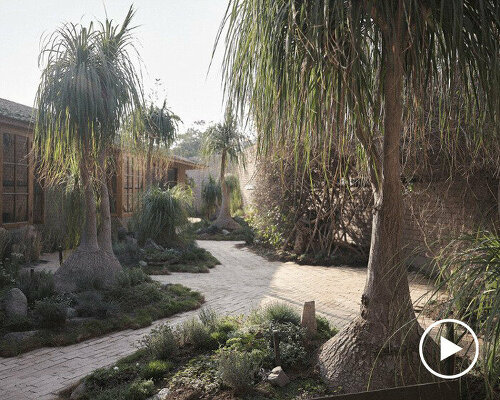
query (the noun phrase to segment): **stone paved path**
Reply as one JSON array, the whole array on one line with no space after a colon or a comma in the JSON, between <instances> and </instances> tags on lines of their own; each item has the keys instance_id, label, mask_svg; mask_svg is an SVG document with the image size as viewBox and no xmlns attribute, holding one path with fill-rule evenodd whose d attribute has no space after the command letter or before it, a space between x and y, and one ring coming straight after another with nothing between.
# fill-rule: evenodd
<instances>
[{"instance_id":1,"label":"stone paved path","mask_svg":"<svg viewBox=\"0 0 500 400\"><path fill-rule=\"evenodd\" d=\"M205 307L210 307L222 314L236 314L245 313L264 303L277 300L300 306L304 301L315 300L317 311L326 317L337 327L341 327L352 319L358 312L360 298L365 281L366 268L337 267L329 268L298 265L294 263L270 262L233 242L221 242L201 241L200 245L209 251L223 263L207 274L197 274L177 273L166 276L156 276L157 280L166 283L180 283L202 292L206 299ZM56 393L75 382L97 368L109 365L135 350L137 343L152 327L138 330L127 330L65 347L38 349L14 358L0 358L0 400L44 400L57 398ZM416 302L424 296L430 287L419 276L411 276L412 299ZM173 324L196 315L198 310L153 323L153 327L166 321Z\"/></svg>"}]
</instances>

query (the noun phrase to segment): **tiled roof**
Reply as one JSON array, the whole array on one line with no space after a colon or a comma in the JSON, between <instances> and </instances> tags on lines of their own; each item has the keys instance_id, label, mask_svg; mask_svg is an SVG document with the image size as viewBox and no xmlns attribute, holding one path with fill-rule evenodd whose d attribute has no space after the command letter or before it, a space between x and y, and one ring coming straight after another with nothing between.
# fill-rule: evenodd
<instances>
[{"instance_id":1,"label":"tiled roof","mask_svg":"<svg viewBox=\"0 0 500 400\"><path fill-rule=\"evenodd\" d=\"M8 100L0 98L0 116L1 116L24 122L32 122L34 114L34 108L21 104Z\"/></svg>"}]
</instances>

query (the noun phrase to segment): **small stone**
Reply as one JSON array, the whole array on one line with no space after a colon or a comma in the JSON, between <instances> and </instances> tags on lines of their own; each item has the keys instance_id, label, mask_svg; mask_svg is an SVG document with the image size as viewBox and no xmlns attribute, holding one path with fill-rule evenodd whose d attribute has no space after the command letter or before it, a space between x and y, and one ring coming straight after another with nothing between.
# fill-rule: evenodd
<instances>
[{"instance_id":1,"label":"small stone","mask_svg":"<svg viewBox=\"0 0 500 400\"><path fill-rule=\"evenodd\" d=\"M166 388L163 388L155 395L147 399L148 400L166 400L168 396L169 396L171 392L170 389Z\"/></svg>"},{"instance_id":2,"label":"small stone","mask_svg":"<svg viewBox=\"0 0 500 400\"><path fill-rule=\"evenodd\" d=\"M143 260L140 260L139 263L140 266L143 267L147 267L148 265L149 264L145 261Z\"/></svg>"},{"instance_id":3,"label":"small stone","mask_svg":"<svg viewBox=\"0 0 500 400\"><path fill-rule=\"evenodd\" d=\"M230 233L228 230L224 229L222 231L223 236L224 235L229 235Z\"/></svg>"},{"instance_id":4,"label":"small stone","mask_svg":"<svg viewBox=\"0 0 500 400\"><path fill-rule=\"evenodd\" d=\"M268 376L267 379L271 384L276 386L283 387L287 385L290 381L288 377L281 367L282 366L279 366L274 368Z\"/></svg>"},{"instance_id":5,"label":"small stone","mask_svg":"<svg viewBox=\"0 0 500 400\"><path fill-rule=\"evenodd\" d=\"M315 312L315 301L309 301L304 303L303 311L301 321L301 326L305 328L309 337L314 337L317 332L317 324Z\"/></svg>"},{"instance_id":6,"label":"small stone","mask_svg":"<svg viewBox=\"0 0 500 400\"><path fill-rule=\"evenodd\" d=\"M82 399L85 393L86 389L86 387L85 382L81 382L72 392L70 398L70 400L77 400Z\"/></svg>"},{"instance_id":7,"label":"small stone","mask_svg":"<svg viewBox=\"0 0 500 400\"><path fill-rule=\"evenodd\" d=\"M12 288L6 293L4 300L4 307L7 317L27 317L27 299L23 292L18 288Z\"/></svg>"}]
</instances>

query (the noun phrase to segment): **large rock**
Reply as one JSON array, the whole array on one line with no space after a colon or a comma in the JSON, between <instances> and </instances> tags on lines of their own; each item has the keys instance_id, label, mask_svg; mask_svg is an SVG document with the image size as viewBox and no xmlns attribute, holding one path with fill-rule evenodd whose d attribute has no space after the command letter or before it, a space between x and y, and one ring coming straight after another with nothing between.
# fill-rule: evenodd
<instances>
[{"instance_id":1,"label":"large rock","mask_svg":"<svg viewBox=\"0 0 500 400\"><path fill-rule=\"evenodd\" d=\"M282 387L286 386L290 381L288 377L281 367L282 366L279 366L274 368L268 376L267 380L273 385L277 386Z\"/></svg>"},{"instance_id":2,"label":"large rock","mask_svg":"<svg viewBox=\"0 0 500 400\"><path fill-rule=\"evenodd\" d=\"M4 299L4 309L7 317L26 317L28 308L27 303L27 299L23 292L18 288L11 288L7 293Z\"/></svg>"}]
</instances>

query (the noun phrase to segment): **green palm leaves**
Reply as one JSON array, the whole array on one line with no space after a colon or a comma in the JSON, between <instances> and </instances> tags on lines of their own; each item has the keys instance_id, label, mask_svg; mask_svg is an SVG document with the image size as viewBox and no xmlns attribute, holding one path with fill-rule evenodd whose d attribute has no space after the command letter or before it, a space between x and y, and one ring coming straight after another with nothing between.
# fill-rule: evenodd
<instances>
[{"instance_id":1,"label":"green palm leaves","mask_svg":"<svg viewBox=\"0 0 500 400\"><path fill-rule=\"evenodd\" d=\"M404 63L404 135L408 151L420 150L424 145L420 139L428 137L430 113L443 122L449 117L457 117L457 98L460 98L460 117L471 123L466 144L474 151L492 141L498 146L500 68L499 53L500 6L493 0L466 1L462 0L401 1L279 0L231 0L223 24L227 28L223 69L227 94L240 109L249 111L259 131L259 147L261 151L280 151L284 142L296 143L296 151L304 151L308 154L321 154L324 163L328 163L332 151L357 157L360 153L376 163L380 156L377 142L383 131L383 101L382 78L385 74L386 60L382 53L383 36L394 28L395 21L401 21ZM457 142L460 138L449 124L443 123L439 127L443 141ZM486 120L492 121L493 133L490 128L480 130ZM455 148L448 142L446 146L451 150ZM438 94L431 103L433 92ZM224 31L221 26L219 41Z\"/></svg>"},{"instance_id":2,"label":"green palm leaves","mask_svg":"<svg viewBox=\"0 0 500 400\"><path fill-rule=\"evenodd\" d=\"M91 22L87 27L79 24L66 23L47 38L40 55L39 64L44 67L36 99L37 114L35 133L35 147L38 153L41 170L48 181L60 181L66 179L69 171L75 172L83 159L88 163L95 159L100 147L109 145L117 134L120 125L135 103L139 102L141 95L139 76L132 61L133 41L130 24L134 13L131 7L122 25L115 25L110 19L96 26Z\"/></svg>"}]
</instances>

